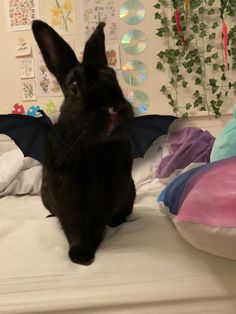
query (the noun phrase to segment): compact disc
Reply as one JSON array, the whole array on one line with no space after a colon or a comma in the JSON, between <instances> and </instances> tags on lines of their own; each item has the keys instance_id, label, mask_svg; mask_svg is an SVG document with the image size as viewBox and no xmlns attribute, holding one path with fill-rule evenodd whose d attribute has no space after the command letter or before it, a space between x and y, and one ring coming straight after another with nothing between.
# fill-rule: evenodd
<instances>
[{"instance_id":1,"label":"compact disc","mask_svg":"<svg viewBox=\"0 0 236 314\"><path fill-rule=\"evenodd\" d=\"M127 32L126 32L123 37L121 41L121 45L122 47L128 54L133 55L137 55L141 53L146 49L147 43L146 37L144 33L142 31L138 30L131 30Z\"/></svg>"},{"instance_id":2,"label":"compact disc","mask_svg":"<svg viewBox=\"0 0 236 314\"><path fill-rule=\"evenodd\" d=\"M147 112L149 107L149 99L148 95L144 92L139 90L135 90L134 92L133 90L133 99L132 103L136 117L138 115L141 115Z\"/></svg>"},{"instance_id":3,"label":"compact disc","mask_svg":"<svg viewBox=\"0 0 236 314\"><path fill-rule=\"evenodd\" d=\"M124 80L128 85L133 86L139 85L145 81L147 80L147 68L144 63L138 60L134 60L127 62L122 68L122 76Z\"/></svg>"},{"instance_id":4,"label":"compact disc","mask_svg":"<svg viewBox=\"0 0 236 314\"><path fill-rule=\"evenodd\" d=\"M145 10L143 4L138 0L128 0L121 6L120 11L120 17L122 21L129 25L136 25L140 23L144 18L145 14Z\"/></svg>"}]
</instances>

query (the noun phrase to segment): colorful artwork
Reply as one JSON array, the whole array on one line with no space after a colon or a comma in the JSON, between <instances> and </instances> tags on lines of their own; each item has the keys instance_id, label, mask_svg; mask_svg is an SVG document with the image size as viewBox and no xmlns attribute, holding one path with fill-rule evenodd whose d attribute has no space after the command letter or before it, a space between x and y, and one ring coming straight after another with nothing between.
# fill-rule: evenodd
<instances>
[{"instance_id":1,"label":"colorful artwork","mask_svg":"<svg viewBox=\"0 0 236 314\"><path fill-rule=\"evenodd\" d=\"M117 28L118 20L117 22L118 10L118 5L116 0L83 0L83 6L82 13L83 11L84 29L85 33L84 35L84 39L87 40L94 30L99 22L106 22L105 32L107 40L113 40L118 38L117 32Z\"/></svg>"},{"instance_id":2,"label":"colorful artwork","mask_svg":"<svg viewBox=\"0 0 236 314\"><path fill-rule=\"evenodd\" d=\"M41 54L39 50L36 50L36 64L37 88L37 92L39 97L47 97L62 96L62 92L58 83L55 77L51 74L47 68L46 64L45 64Z\"/></svg>"},{"instance_id":3,"label":"colorful artwork","mask_svg":"<svg viewBox=\"0 0 236 314\"><path fill-rule=\"evenodd\" d=\"M34 62L33 58L23 58L25 59L21 59L20 64L21 62L21 78L33 78L35 74L34 67Z\"/></svg>"},{"instance_id":4,"label":"colorful artwork","mask_svg":"<svg viewBox=\"0 0 236 314\"><path fill-rule=\"evenodd\" d=\"M23 37L19 36L21 37L17 38L16 43L16 54L15 52L16 57L18 57L27 56L31 54L31 45L27 39Z\"/></svg>"},{"instance_id":5,"label":"colorful artwork","mask_svg":"<svg viewBox=\"0 0 236 314\"><path fill-rule=\"evenodd\" d=\"M7 28L8 31L17 31L31 29L31 25L33 20L39 18L39 13L38 0L5 0L5 13Z\"/></svg>"},{"instance_id":6,"label":"colorful artwork","mask_svg":"<svg viewBox=\"0 0 236 314\"><path fill-rule=\"evenodd\" d=\"M75 33L76 31L76 14L75 1L73 0L52 0L48 1L48 21L51 26L57 31L62 34L66 34Z\"/></svg>"},{"instance_id":7,"label":"colorful artwork","mask_svg":"<svg viewBox=\"0 0 236 314\"><path fill-rule=\"evenodd\" d=\"M41 107L37 105L34 105L30 107L27 112L27 115L35 117L39 115L41 114L37 111L39 110L43 110L42 109Z\"/></svg>"},{"instance_id":8,"label":"colorful artwork","mask_svg":"<svg viewBox=\"0 0 236 314\"><path fill-rule=\"evenodd\" d=\"M107 45L106 51L106 55L108 63L109 66L115 69L120 69L120 56L119 45L117 44L115 45Z\"/></svg>"},{"instance_id":9,"label":"colorful artwork","mask_svg":"<svg viewBox=\"0 0 236 314\"><path fill-rule=\"evenodd\" d=\"M11 113L14 114L20 114L24 115L25 114L25 110L23 105L19 103L17 103L13 106L12 111Z\"/></svg>"},{"instance_id":10,"label":"colorful artwork","mask_svg":"<svg viewBox=\"0 0 236 314\"><path fill-rule=\"evenodd\" d=\"M58 111L55 104L52 100L50 100L46 103L45 107L45 111L49 113L54 113Z\"/></svg>"},{"instance_id":11,"label":"colorful artwork","mask_svg":"<svg viewBox=\"0 0 236 314\"><path fill-rule=\"evenodd\" d=\"M36 95L35 80L29 79L25 79L21 81L21 83L22 97L23 101L28 101L35 100L37 99Z\"/></svg>"}]
</instances>

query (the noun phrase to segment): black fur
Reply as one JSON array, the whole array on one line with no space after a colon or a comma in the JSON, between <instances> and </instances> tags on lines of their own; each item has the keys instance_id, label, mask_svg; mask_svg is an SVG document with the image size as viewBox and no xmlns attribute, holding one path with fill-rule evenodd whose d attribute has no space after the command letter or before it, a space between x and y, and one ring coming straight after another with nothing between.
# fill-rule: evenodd
<instances>
[{"instance_id":1,"label":"black fur","mask_svg":"<svg viewBox=\"0 0 236 314\"><path fill-rule=\"evenodd\" d=\"M34 21L32 27L34 35L48 68L56 77L61 87L65 97L58 121L55 127L66 144L66 149L62 152L50 142L50 166L43 169L42 198L44 204L52 214L57 216L63 228L69 243L69 255L72 261L81 264L88 265L93 262L96 250L103 238L106 226L116 226L126 221L126 217L131 214L135 197L135 188L131 173L132 161L130 143L127 136L126 128L133 116L132 107L125 99L120 88L114 71L107 66L104 42L104 23L100 23L87 42L84 50L83 63L78 62L73 51L65 41L49 26L45 23L40 21Z\"/></svg>"}]
</instances>

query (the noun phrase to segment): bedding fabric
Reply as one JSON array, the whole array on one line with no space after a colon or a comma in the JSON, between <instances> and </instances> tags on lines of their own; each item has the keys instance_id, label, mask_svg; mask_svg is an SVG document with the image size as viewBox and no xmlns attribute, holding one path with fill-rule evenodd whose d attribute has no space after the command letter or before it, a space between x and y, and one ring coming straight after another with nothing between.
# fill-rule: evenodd
<instances>
[{"instance_id":1,"label":"bedding fabric","mask_svg":"<svg viewBox=\"0 0 236 314\"><path fill-rule=\"evenodd\" d=\"M235 314L236 304L236 262L211 255L196 249L182 238L167 216L163 214L161 206L156 202L156 198L166 185L166 181L155 178L155 166L169 153L166 134L156 140L143 157L135 160L133 170L137 190L137 194L133 213L127 222L115 228L107 228L105 238L97 252L95 262L87 267L72 263L68 256L68 245L56 217L46 218L48 211L44 208L39 195L10 195L0 198L0 247L1 251L0 266L0 314L78 314L109 313L120 314L158 314L195 314L200 313L223 314ZM15 161L15 172L19 174L25 170L33 169L32 160L21 160L22 156L18 154ZM31 179L33 189L37 190L37 177L34 172ZM19 187L23 190L27 181L23 180ZM4 182L9 186L9 171ZM187 167L183 171L199 165L194 164Z\"/></svg>"},{"instance_id":2,"label":"bedding fabric","mask_svg":"<svg viewBox=\"0 0 236 314\"><path fill-rule=\"evenodd\" d=\"M161 193L158 199L159 202L163 203L166 209L172 216L175 225L182 236L196 247L216 255L236 260L236 192L236 157L230 158L210 163L188 171L174 179Z\"/></svg>"},{"instance_id":3,"label":"bedding fabric","mask_svg":"<svg viewBox=\"0 0 236 314\"><path fill-rule=\"evenodd\" d=\"M24 157L20 149L17 148L7 152L0 154L0 197L10 195L36 194L36 195L40 193L41 182L42 168L39 162L29 157Z\"/></svg>"},{"instance_id":4,"label":"bedding fabric","mask_svg":"<svg viewBox=\"0 0 236 314\"><path fill-rule=\"evenodd\" d=\"M141 187L137 189L137 197L134 208L134 212L128 222L113 229L108 228L105 239L97 252L95 262L87 267L71 263L67 255L67 243L56 218L45 218L48 213L41 203L40 196L7 196L0 199L0 246L1 250L0 267L0 314L31 313L69 314L86 313L109 313L187 314L194 313L235 314L236 304L236 262L211 255L197 250L182 239L169 219L160 211L160 207L156 202L156 195L164 188L159 179L150 179L145 181Z\"/></svg>"},{"instance_id":5,"label":"bedding fabric","mask_svg":"<svg viewBox=\"0 0 236 314\"><path fill-rule=\"evenodd\" d=\"M205 163L210 161L210 155L215 138L208 132L196 127L187 127L176 131L170 132L168 138L169 148L170 152L168 156L164 157L158 165L156 171L156 177L160 178L164 178L169 176L177 169L182 169L186 167L192 163L204 162Z\"/></svg>"}]
</instances>

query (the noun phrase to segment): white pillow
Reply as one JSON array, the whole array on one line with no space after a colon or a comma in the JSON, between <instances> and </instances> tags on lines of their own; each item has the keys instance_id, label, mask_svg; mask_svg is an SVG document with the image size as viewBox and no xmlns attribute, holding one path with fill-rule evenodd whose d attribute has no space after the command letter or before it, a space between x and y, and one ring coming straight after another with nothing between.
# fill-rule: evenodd
<instances>
[{"instance_id":1,"label":"white pillow","mask_svg":"<svg viewBox=\"0 0 236 314\"><path fill-rule=\"evenodd\" d=\"M149 148L144 155L143 158L137 158L133 160L132 176L136 185L137 186L147 180L153 179L155 176L155 170L156 168L159 164L163 157L167 156L169 154L168 141L168 137L167 135L163 135L159 137L158 137Z\"/></svg>"}]
</instances>

